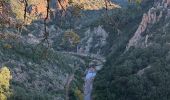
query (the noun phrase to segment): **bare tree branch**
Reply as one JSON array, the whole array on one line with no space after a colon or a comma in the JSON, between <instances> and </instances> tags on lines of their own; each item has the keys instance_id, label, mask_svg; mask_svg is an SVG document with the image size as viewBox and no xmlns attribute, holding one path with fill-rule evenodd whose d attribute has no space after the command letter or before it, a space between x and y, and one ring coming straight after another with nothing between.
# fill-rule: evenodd
<instances>
[{"instance_id":1,"label":"bare tree branch","mask_svg":"<svg viewBox=\"0 0 170 100\"><path fill-rule=\"evenodd\" d=\"M28 0L24 0L24 6L25 4L24 13L24 23L25 23L27 11L28 4Z\"/></svg>"}]
</instances>

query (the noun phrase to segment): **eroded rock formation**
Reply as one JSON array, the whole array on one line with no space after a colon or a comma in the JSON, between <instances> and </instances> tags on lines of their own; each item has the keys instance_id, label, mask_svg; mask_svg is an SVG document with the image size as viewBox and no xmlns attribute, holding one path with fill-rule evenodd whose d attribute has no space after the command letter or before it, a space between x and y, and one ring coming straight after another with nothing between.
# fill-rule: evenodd
<instances>
[{"instance_id":1,"label":"eroded rock formation","mask_svg":"<svg viewBox=\"0 0 170 100\"><path fill-rule=\"evenodd\" d=\"M138 46L143 47L143 45L139 43L142 43L138 41L142 40L143 37L140 35L145 32L149 25L150 25L154 24L160 20L160 18L162 18L163 11L167 11L167 15L165 16L169 16L170 14L168 14L170 10L169 9L170 4L170 0L163 0L160 2L156 3L154 7L150 8L148 12L143 14L143 16L142 20L133 36L129 41L128 46L127 44L126 50L127 50L131 47L133 46L138 47ZM148 46L147 45L145 41L144 46ZM148 38L148 34L147 37L145 38Z\"/></svg>"}]
</instances>

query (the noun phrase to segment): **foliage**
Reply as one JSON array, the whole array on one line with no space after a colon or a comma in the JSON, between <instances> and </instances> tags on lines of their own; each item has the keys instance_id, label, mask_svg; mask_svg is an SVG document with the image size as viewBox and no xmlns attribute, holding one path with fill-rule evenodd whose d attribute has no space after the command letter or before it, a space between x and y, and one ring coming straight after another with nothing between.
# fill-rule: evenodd
<instances>
[{"instance_id":1,"label":"foliage","mask_svg":"<svg viewBox=\"0 0 170 100\"><path fill-rule=\"evenodd\" d=\"M97 96L98 100L107 100L105 99L114 100L123 100L121 99L128 100L160 100L160 99L164 100L168 100L169 96L163 92L169 93L170 92L168 88L166 87L169 87L169 70L166 69L170 66L166 65L167 62L164 57L169 50L169 48L164 45L163 47L156 45L157 46L152 46L148 48L144 49L133 49L116 59L116 61L115 61L110 64L109 65L107 61L108 66L110 66L109 70L111 72L108 74L104 75L104 78L102 77L98 77L99 79L103 79L100 83L101 84L97 84L97 88L96 92L103 95L107 95L107 97L98 97ZM151 68L145 70L145 73L141 75L137 75L139 71L144 69L149 66L151 66ZM105 86L103 82L108 82ZM109 71L108 70L106 67L105 71ZM103 91L102 88L106 88ZM113 60L111 57L109 59ZM163 96L158 96L159 94Z\"/></svg>"},{"instance_id":2,"label":"foliage","mask_svg":"<svg viewBox=\"0 0 170 100\"><path fill-rule=\"evenodd\" d=\"M83 100L83 93L81 91L81 89L80 91L77 87L75 88L74 89L70 91L69 97L71 97L68 99L73 100Z\"/></svg>"},{"instance_id":3,"label":"foliage","mask_svg":"<svg viewBox=\"0 0 170 100\"><path fill-rule=\"evenodd\" d=\"M0 100L7 100L7 98L11 95L10 88L10 81L12 78L11 73L10 75L10 70L6 67L2 67L0 70Z\"/></svg>"},{"instance_id":4,"label":"foliage","mask_svg":"<svg viewBox=\"0 0 170 100\"><path fill-rule=\"evenodd\" d=\"M77 89L75 90L75 94L78 99L76 100L83 100L83 95L81 91Z\"/></svg>"},{"instance_id":5,"label":"foliage","mask_svg":"<svg viewBox=\"0 0 170 100\"><path fill-rule=\"evenodd\" d=\"M135 3L139 4L143 1L141 0L127 0L131 3Z\"/></svg>"},{"instance_id":6,"label":"foliage","mask_svg":"<svg viewBox=\"0 0 170 100\"><path fill-rule=\"evenodd\" d=\"M9 44L4 44L4 48L9 49L11 49L13 47Z\"/></svg>"},{"instance_id":7,"label":"foliage","mask_svg":"<svg viewBox=\"0 0 170 100\"><path fill-rule=\"evenodd\" d=\"M138 25L141 17L141 10L134 8L129 8L127 9L115 10L115 12L109 14L111 18L107 16L102 15L103 18L99 19L95 18L94 23L85 25L92 28L101 24L109 34L108 40L109 44L106 50L104 47L105 54L109 54L104 69L98 74L102 75L97 77L95 85L95 95L96 100L161 100L159 99L166 100L168 96L161 93L158 91L169 93L169 81L165 81L169 79L169 66L166 66L170 60L170 54L167 53L169 49L167 45L162 45L164 42L159 34L154 34L152 40L158 42L153 45L149 47L144 49L138 48L132 49L131 47L130 51L126 52L122 54L130 37L132 36ZM44 100L52 100L59 95L63 95L63 90L56 90L52 87L62 86L63 80L68 73L71 73L74 68L70 67L76 59L70 55L60 54L52 50L48 50L42 45L29 45L24 41L20 42L16 42L7 41L12 43L4 43L3 39L0 43L1 47L5 47L0 49L0 61L6 61L10 59L14 62L14 64L10 62L9 64L11 68L15 69L19 68L22 69L23 73L26 73L26 76L31 76L23 81L13 81L14 93L13 98L9 98L12 100L35 100L39 99ZM63 45L67 48L71 48L75 47L80 41L80 36L76 33L81 33L74 30L69 30L64 32L63 41ZM78 4L71 7L70 6L71 14L69 18L70 22L70 28L74 28L75 24L71 25L76 20L82 16L81 11L83 8L83 6ZM13 12L15 13L17 18L23 20L24 15L23 4L19 5L15 0L11 0L12 8ZM83 98L81 90L79 88L75 88L71 90L74 100L82 100ZM96 0L93 0L91 4L86 3L88 9L94 8L99 8L105 6ZM76 74L77 80L73 82L75 86L81 86L80 79L82 83L82 81L80 72ZM148 66L152 66L151 68L146 70L142 77L137 75L138 71L146 68ZM42 58L45 50L48 54L47 59ZM36 3L36 0L29 0L29 5ZM45 85L38 84L39 80L42 84L46 82L49 85ZM2 99L6 99L6 95L1 94ZM141 3L141 1L137 0L136 3ZM169 36L165 37L168 42ZM21 65L17 67L13 64ZM118 33L117 29L122 30ZM159 94L164 96L157 97ZM29 85L35 86L33 88ZM84 1L80 0L80 3ZM71 4L74 1L70 1ZM66 22L68 21L64 19Z\"/></svg>"},{"instance_id":8,"label":"foliage","mask_svg":"<svg viewBox=\"0 0 170 100\"><path fill-rule=\"evenodd\" d=\"M72 30L68 30L70 31L67 31L64 33L63 42L64 45L68 46L72 45L70 46L75 46L80 42L80 38L79 35Z\"/></svg>"},{"instance_id":9,"label":"foliage","mask_svg":"<svg viewBox=\"0 0 170 100\"><path fill-rule=\"evenodd\" d=\"M125 45L126 47L128 41L133 35L132 33L130 34L129 31L124 31L128 33L129 33L129 36L123 32L121 33L121 37L121 41L117 41L120 37L116 37L116 43L113 46L111 52L107 57L107 62L106 60L105 67L97 74L101 75L96 77L94 88L94 99L99 100L169 100L170 98L169 94L170 94L169 84L170 82L169 78L170 80L169 74L170 76L169 63L169 56L170 48L168 43L169 39L169 31L170 25L166 25L168 24L170 20L162 18L160 22L148 27L147 31L142 34L144 37L147 33L150 36L148 40L150 44L148 47L144 48L140 48L132 47L127 51L125 53ZM135 24L127 23L126 23L129 28L132 29L136 27ZM139 20L136 13L132 19L135 20ZM127 17L129 23L129 17ZM121 23L118 25L122 25ZM125 29L127 28L122 27Z\"/></svg>"},{"instance_id":10,"label":"foliage","mask_svg":"<svg viewBox=\"0 0 170 100\"><path fill-rule=\"evenodd\" d=\"M1 39L0 42L0 62L2 62L12 70L14 74L15 77L16 73L18 77L13 78L11 86L13 91L12 92L12 96L10 96L9 100L55 100L58 98L61 100L61 98L64 98L65 94L64 90L62 87L64 87L67 76L68 75L73 72L73 71L76 66L74 66L74 62L78 62L79 65L80 63L81 68L84 68L84 64L81 63L77 57L52 50L53 49L48 49L47 52L47 58L42 57L45 49L47 48L43 45L33 45L19 39L18 40L14 39L11 39L10 36L6 35L6 33L3 34L5 35L5 39ZM83 84L82 78L82 74L84 69L80 69L82 70L76 72L75 75L75 80L79 80L73 85L77 86L81 84ZM8 49L3 46L8 44L12 46L12 49ZM13 62L7 62L10 58ZM70 85L70 88L72 88L72 85ZM22 72L18 71L21 70ZM61 85L61 89L60 88Z\"/></svg>"}]
</instances>

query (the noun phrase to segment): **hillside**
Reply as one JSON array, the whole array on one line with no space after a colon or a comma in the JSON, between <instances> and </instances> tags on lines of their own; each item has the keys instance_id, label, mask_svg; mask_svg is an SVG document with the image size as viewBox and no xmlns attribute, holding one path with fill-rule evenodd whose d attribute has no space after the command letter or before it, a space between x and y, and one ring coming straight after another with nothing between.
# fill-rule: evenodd
<instances>
[{"instance_id":1,"label":"hillside","mask_svg":"<svg viewBox=\"0 0 170 100\"><path fill-rule=\"evenodd\" d=\"M123 40L119 41L116 41L113 46L111 52L107 57L107 61L104 68L99 72L95 82L95 86L94 97L95 100L169 100L169 76L169 52L170 50L168 42L169 40L170 19L169 10L170 1L168 0L166 1L162 0L152 3L147 3L148 7L150 6L150 9L144 11L143 17L136 17L132 20L140 20L136 28L135 24L127 23L126 27L130 25L131 29L135 28L128 37L122 34ZM124 43L120 43L124 40ZM130 31L125 31L126 33ZM119 39L119 37L115 37Z\"/></svg>"},{"instance_id":2,"label":"hillside","mask_svg":"<svg viewBox=\"0 0 170 100\"><path fill-rule=\"evenodd\" d=\"M65 92L65 86L70 76L76 72L75 77L76 77L74 81L73 85L70 86L70 88L75 88L80 89L80 85L77 84L82 84L80 79L78 78L81 78L82 72L85 67L85 63L79 60L81 59L76 57L68 54L62 54L59 52L49 49L46 48L41 45L37 46L37 45L30 44L30 40L23 37L18 37L18 35L10 34L6 34L4 37L2 33L1 32L0 47L1 45L0 52L0 60L1 66L6 66L11 70L12 78L11 84L13 95L10 99L11 100L37 100L38 97L39 99L44 100L64 100L65 96L64 94ZM11 39L12 36L15 39ZM77 77L78 74L80 77ZM78 67L81 66L81 68Z\"/></svg>"},{"instance_id":3,"label":"hillside","mask_svg":"<svg viewBox=\"0 0 170 100\"><path fill-rule=\"evenodd\" d=\"M107 36L107 33L103 33L104 31L101 27L97 27L93 31L92 29L93 35L88 35L88 29L85 36L77 30L70 29L66 27L65 28L59 27L52 22L48 22L47 29L49 33L50 33L48 37L49 45L47 41L43 41L44 33L44 26L43 17L39 19L38 17L34 16L34 12L29 13L27 12L27 25L19 26L17 25L22 25L22 21L24 20L24 5L17 5L21 3L14 1L10 1L5 4L12 6L4 10L10 9L11 13L3 13L1 21L5 23L1 23L0 40L0 65L2 68L5 66L10 70L12 78L10 82L10 87L12 95L7 98L10 100L65 100L67 96L72 100L80 100L83 96L83 87L84 79L83 81L84 72L91 61L97 59L92 56L88 55L94 52L88 50L97 44L104 46L103 41L99 41L98 43L88 43L89 47L86 44L89 38L96 36L103 36L99 40L106 40ZM67 34L71 36L70 38L78 42L80 37L83 44L80 46L80 50L77 50L77 42L73 43L74 44L70 43L69 38L67 38ZM41 12L45 11L45 4L39 0L40 3L36 5L41 10L37 14L41 13ZM39 2L32 1L28 1L29 5L33 5ZM81 48L85 48L88 49L82 52ZM98 45L95 52L97 53L97 48L102 48ZM8 19L13 22L8 23ZM76 52L72 54L68 51ZM36 18L32 20L28 18ZM9 18L6 16L9 14ZM55 20L54 18L50 20ZM99 33L97 32L102 31ZM5 20L2 19L5 18Z\"/></svg>"},{"instance_id":4,"label":"hillside","mask_svg":"<svg viewBox=\"0 0 170 100\"><path fill-rule=\"evenodd\" d=\"M170 45L169 41L170 23L170 0L132 0L128 1L124 0L113 0L107 1L108 10L106 6L105 0L50 0L49 2L48 17L47 14L47 7L48 2L45 0L28 0L26 3L25 0L3 0L0 4L0 100L83 100L104 100L169 100L170 89L169 85L170 81L169 73ZM95 74L92 78L88 79L88 77L91 73Z\"/></svg>"}]
</instances>

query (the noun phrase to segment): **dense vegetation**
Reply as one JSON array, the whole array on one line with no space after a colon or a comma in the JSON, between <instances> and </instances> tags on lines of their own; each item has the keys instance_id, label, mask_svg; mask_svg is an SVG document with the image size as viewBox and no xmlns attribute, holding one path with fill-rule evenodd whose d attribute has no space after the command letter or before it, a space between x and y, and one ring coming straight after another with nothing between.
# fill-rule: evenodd
<instances>
[{"instance_id":1,"label":"dense vegetation","mask_svg":"<svg viewBox=\"0 0 170 100\"><path fill-rule=\"evenodd\" d=\"M105 63L105 67L99 72L95 82L95 87L94 96L95 100L169 100L170 98L169 93L170 95L170 89L169 85L170 81L169 58L169 50L170 52L169 43L169 34L170 24L169 26L170 19L168 18L163 17L160 22L158 22L154 25L149 27L146 32L143 33L144 37L147 34L151 36L148 40L151 44L145 48L136 47L132 47L127 51L125 50L127 43L126 39L131 37L132 36L128 37L128 36L124 34L120 41L116 41L116 42L115 46L111 49L112 53L109 54L107 58L107 62ZM124 27L132 27L129 29L131 29L135 28L135 24L127 23L128 25ZM134 19L138 20L136 16ZM127 32L126 34L130 32L128 31L124 31ZM130 22L132 21L127 21Z\"/></svg>"},{"instance_id":2,"label":"dense vegetation","mask_svg":"<svg viewBox=\"0 0 170 100\"><path fill-rule=\"evenodd\" d=\"M140 42L144 42L144 37L148 36L147 43L149 44L145 47L140 46L136 47L132 47L126 51L126 47L129 41L133 36L141 21L143 14L147 12L154 4L155 0L129 0L130 4L125 7L121 8L118 6L111 3L116 9L105 9L107 5L104 1L98 2L101 0L69 0L69 6L66 11L57 11L54 15L53 8L47 9L46 7L48 2L42 0L3 0L3 7L5 7L0 18L0 67L7 66L0 69L0 100L26 100L64 100L67 96L71 100L83 100L83 78L86 67L93 58L79 55L70 54L70 51L76 53L81 46L84 49L89 49L86 55L95 54L101 56L106 56L106 61L102 70L98 73L94 83L94 91L93 96L94 100L170 100L170 68L169 64L170 58L170 20L166 15L167 12L163 12L160 21L147 26L147 30L142 33L142 38ZM109 36L108 37L105 42L105 37L101 39L102 35L94 36L99 33ZM106 43L102 47L99 41L103 41ZM70 77L72 81L69 83L68 81ZM51 17L47 14L48 10ZM46 17L45 24L44 22L45 16ZM156 14L159 14L159 9ZM27 7L26 7L26 1L27 1ZM22 31L18 30L22 28ZM46 36L44 40L44 35Z\"/></svg>"},{"instance_id":3,"label":"dense vegetation","mask_svg":"<svg viewBox=\"0 0 170 100\"><path fill-rule=\"evenodd\" d=\"M59 98L61 99L65 97L65 82L63 81L66 81L68 76L75 73L75 77L70 86L70 91L72 92L71 96L76 96L78 91L79 91L80 96L82 91L81 88L82 83L83 85L83 80L81 79L84 68L84 64L77 58L68 54L61 54L58 52L48 49L41 45L37 46L38 45L31 45L24 41L22 39L17 41L12 39L11 40L11 35L10 38L6 36L6 39L0 39L0 59L1 65L7 65L10 70L13 78L10 82L10 88L12 89L11 93L9 100L35 100L39 99L44 100L54 100ZM8 71L6 77L1 77L7 79L5 81L2 79L3 82L7 82L2 84L8 85L4 88L8 88L5 91L9 88L9 83L5 84L9 82L8 78ZM79 66L81 66L81 69L79 69ZM76 88L77 90L73 90ZM1 100L5 100L7 99L3 99ZM77 64L79 65L74 65ZM1 74L4 75L6 74Z\"/></svg>"}]
</instances>

